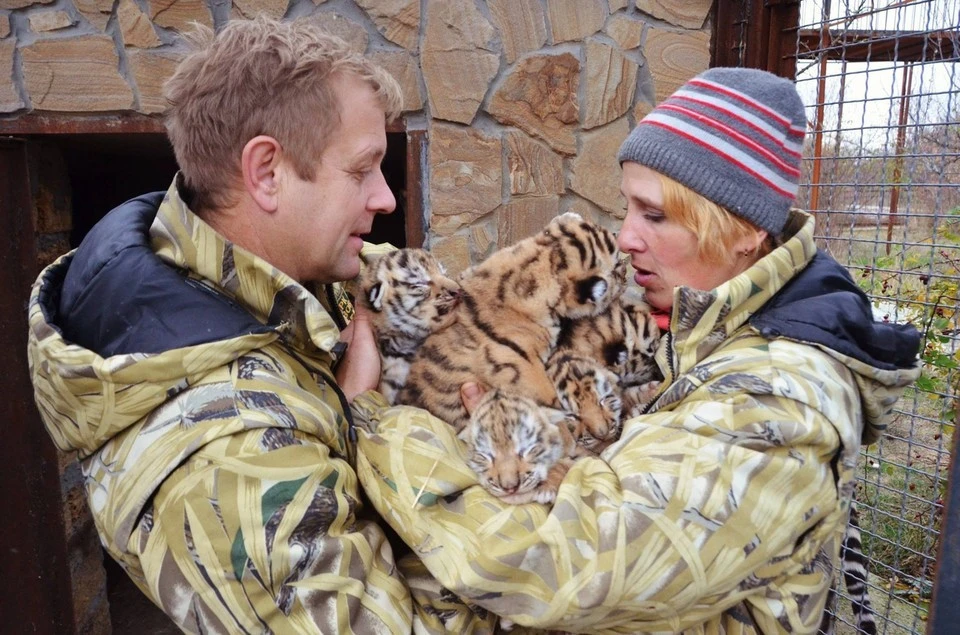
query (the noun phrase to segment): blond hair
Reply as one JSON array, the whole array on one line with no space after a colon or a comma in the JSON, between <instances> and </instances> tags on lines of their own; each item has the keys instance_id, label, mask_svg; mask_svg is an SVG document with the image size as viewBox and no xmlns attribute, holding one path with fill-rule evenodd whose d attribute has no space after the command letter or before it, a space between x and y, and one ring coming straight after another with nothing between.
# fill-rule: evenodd
<instances>
[{"instance_id":1,"label":"blond hair","mask_svg":"<svg viewBox=\"0 0 960 635\"><path fill-rule=\"evenodd\" d=\"M662 185L663 195L663 211L666 217L676 222L696 235L698 243L698 254L703 261L712 264L732 263L739 255L734 250L734 246L740 239L755 234L760 228L667 176L657 173ZM768 235L751 255L758 259L769 253L777 245L777 238Z\"/></svg>"},{"instance_id":2,"label":"blond hair","mask_svg":"<svg viewBox=\"0 0 960 635\"><path fill-rule=\"evenodd\" d=\"M313 180L320 157L340 122L340 105L330 80L338 74L353 75L370 84L390 121L400 114L402 98L398 84L387 72L360 54L352 51L343 40L325 32L318 24L302 19L283 22L260 16L254 19L230 21L218 34L200 24L185 38L193 47L163 88L168 105L164 120L194 211L210 211L229 205L240 176L240 159L244 145L259 134L276 138L300 178Z\"/></svg>"}]
</instances>

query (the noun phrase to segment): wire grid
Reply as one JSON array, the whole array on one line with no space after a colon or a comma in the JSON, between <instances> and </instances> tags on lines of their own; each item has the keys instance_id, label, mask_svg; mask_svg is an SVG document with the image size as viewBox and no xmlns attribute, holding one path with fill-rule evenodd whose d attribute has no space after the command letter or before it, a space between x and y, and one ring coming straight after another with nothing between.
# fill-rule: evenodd
<instances>
[{"instance_id":1,"label":"wire grid","mask_svg":"<svg viewBox=\"0 0 960 635\"><path fill-rule=\"evenodd\" d=\"M863 449L858 472L857 500L869 573L868 585L879 633L923 633L936 569L936 556L948 477L949 447L957 417L960 350L958 291L960 284L960 38L960 0L802 0L797 38L797 86L806 105L810 124L799 203L817 216L817 243L845 265L872 301L877 319L915 324L924 334L924 378L899 401L892 421L881 442ZM845 588L840 588L840 601L834 609L837 633L857 633Z\"/></svg>"}]
</instances>

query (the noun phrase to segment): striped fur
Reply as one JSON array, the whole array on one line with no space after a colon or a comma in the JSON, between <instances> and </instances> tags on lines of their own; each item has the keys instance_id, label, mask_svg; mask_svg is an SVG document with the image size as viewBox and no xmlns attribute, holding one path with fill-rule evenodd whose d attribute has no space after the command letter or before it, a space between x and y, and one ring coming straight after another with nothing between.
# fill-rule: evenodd
<instances>
[{"instance_id":1,"label":"striped fur","mask_svg":"<svg viewBox=\"0 0 960 635\"><path fill-rule=\"evenodd\" d=\"M615 237L611 232L574 214L567 213L552 220L543 231L495 253L482 263L464 272L460 280L463 289L462 302L450 327L430 334L412 361L407 382L398 397L398 402L423 407L461 431L470 419L460 400L460 385L476 380L488 388L499 388L521 394L542 405L557 407L556 389L546 372L545 361L555 346L562 319L590 316L606 309L619 288L616 278L617 252Z\"/></svg>"},{"instance_id":2,"label":"striped fur","mask_svg":"<svg viewBox=\"0 0 960 635\"><path fill-rule=\"evenodd\" d=\"M557 490L571 464L571 457L578 453L571 431L567 412L542 407L533 400L500 390L493 390L486 393L478 403L461 435L468 444L468 463L478 476L480 485L495 496L510 504L521 504L531 502L549 503L555 500Z\"/></svg>"},{"instance_id":3,"label":"striped fur","mask_svg":"<svg viewBox=\"0 0 960 635\"><path fill-rule=\"evenodd\" d=\"M547 373L556 386L561 408L575 417L575 423L573 431L575 440L588 450L598 452L618 437L620 432L622 403L619 376L597 360L574 353L568 349L558 349L547 361Z\"/></svg>"},{"instance_id":4,"label":"striped fur","mask_svg":"<svg viewBox=\"0 0 960 635\"><path fill-rule=\"evenodd\" d=\"M847 592L850 597L853 616L853 623L860 632L869 635L876 635L877 629L867 584L868 574L868 564L862 549L861 531L856 503L855 499L851 501L849 522L845 532L841 548L841 568Z\"/></svg>"},{"instance_id":5,"label":"striped fur","mask_svg":"<svg viewBox=\"0 0 960 635\"><path fill-rule=\"evenodd\" d=\"M372 325L377 336L382 362L382 371L379 389L391 404L396 403L397 394L406 382L411 359L429 334L446 327L453 321L460 298L460 285L446 276L442 265L434 256L422 249L404 248L381 256L365 269L359 283L361 300L370 311Z\"/></svg>"},{"instance_id":6,"label":"striped fur","mask_svg":"<svg viewBox=\"0 0 960 635\"><path fill-rule=\"evenodd\" d=\"M647 304L630 299L623 294L602 312L592 317L564 321L556 347L596 361L617 373L623 404L622 414L624 418L635 416L657 391L663 378L654 358L660 339L660 332Z\"/></svg>"}]
</instances>

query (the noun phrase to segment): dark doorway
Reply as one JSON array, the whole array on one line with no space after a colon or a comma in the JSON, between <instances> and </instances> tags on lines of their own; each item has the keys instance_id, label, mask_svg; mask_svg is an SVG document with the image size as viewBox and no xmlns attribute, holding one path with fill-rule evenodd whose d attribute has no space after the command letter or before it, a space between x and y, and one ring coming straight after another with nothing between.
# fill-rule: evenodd
<instances>
[{"instance_id":1,"label":"dark doorway","mask_svg":"<svg viewBox=\"0 0 960 635\"><path fill-rule=\"evenodd\" d=\"M164 134L86 134L46 136L43 141L52 143L60 149L69 174L73 213L73 228L70 241L74 248L98 220L113 208L130 199L148 192L167 190L178 168L171 148ZM383 164L384 175L397 200L397 210L391 215L377 215L371 234L366 238L371 242L388 242L398 247L405 247L406 160L407 152L406 134L402 132L388 133L388 149Z\"/></svg>"}]
</instances>

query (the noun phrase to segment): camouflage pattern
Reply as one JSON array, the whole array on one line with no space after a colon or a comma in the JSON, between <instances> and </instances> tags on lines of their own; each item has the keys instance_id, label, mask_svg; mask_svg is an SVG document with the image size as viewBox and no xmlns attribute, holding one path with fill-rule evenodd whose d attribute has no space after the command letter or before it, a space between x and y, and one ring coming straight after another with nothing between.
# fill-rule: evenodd
<instances>
[{"instance_id":1,"label":"camouflage pattern","mask_svg":"<svg viewBox=\"0 0 960 635\"><path fill-rule=\"evenodd\" d=\"M153 250L161 259L242 306L264 324L277 325L271 331L152 354L127 354L104 358L64 339L42 310L42 299L54 296L74 253L62 257L39 276L30 300L29 357L37 404L50 434L60 449L79 452L90 507L103 544L141 589L187 633L278 632L379 633L442 632L441 614L461 632L490 633L494 617L472 612L433 579L413 556L398 566L378 519L362 505L348 435L348 414L332 385L339 333L332 313L350 311L349 301L337 286L331 296L322 288L313 293L262 260L226 241L188 209L171 185L149 233Z\"/></svg>"},{"instance_id":2,"label":"camouflage pattern","mask_svg":"<svg viewBox=\"0 0 960 635\"><path fill-rule=\"evenodd\" d=\"M677 289L670 332L663 338L655 359L667 379L650 412L626 421L621 438L598 458L580 459L566 477L554 505L504 505L481 489L452 428L423 411L400 407L385 410L360 396L357 474L372 503L444 587L473 604L524 626L599 633L815 633L834 575L854 483L854 472L861 439L876 439L904 387L917 377L920 369L882 370L824 348L782 338L766 339L746 319L808 264L815 252L812 217L793 212L785 244L745 272L710 292Z\"/></svg>"}]
</instances>

